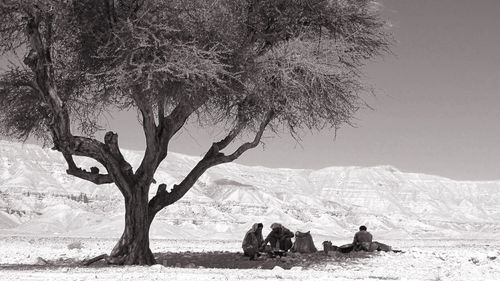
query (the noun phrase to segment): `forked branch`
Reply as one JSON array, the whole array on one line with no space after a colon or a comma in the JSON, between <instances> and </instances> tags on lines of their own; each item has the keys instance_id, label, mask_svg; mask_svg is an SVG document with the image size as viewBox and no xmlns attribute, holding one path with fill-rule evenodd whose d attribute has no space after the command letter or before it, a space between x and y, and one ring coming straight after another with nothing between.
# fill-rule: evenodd
<instances>
[{"instance_id":1,"label":"forked branch","mask_svg":"<svg viewBox=\"0 0 500 281\"><path fill-rule=\"evenodd\" d=\"M258 145L266 128L273 118L274 116L274 111L269 111L261 123L253 141L244 143L234 152L227 156L220 152L217 144L219 143L226 144L227 140L232 139L234 140L234 129L221 141L217 143L214 143L205 155L184 179L180 184L174 186L170 192L167 191L164 184L160 185L156 194L149 202L149 209L150 219L152 220L157 212L165 207L174 203L184 196L191 188L200 176L208 169L217 165L230 162L236 159L249 149L254 148Z\"/></svg>"},{"instance_id":2,"label":"forked branch","mask_svg":"<svg viewBox=\"0 0 500 281\"><path fill-rule=\"evenodd\" d=\"M66 170L67 174L89 181L97 185L107 184L114 183L113 179L112 178L109 174L101 174L97 173L89 172L80 168L76 168L78 169L68 169Z\"/></svg>"},{"instance_id":3,"label":"forked branch","mask_svg":"<svg viewBox=\"0 0 500 281\"><path fill-rule=\"evenodd\" d=\"M264 120L262 121L256 134L253 141L242 144L236 151L229 155L224 157L224 161L226 162L230 162L235 160L245 152L250 149L257 147L267 126L273 118L275 113L273 112L275 111L269 111L266 115Z\"/></svg>"},{"instance_id":4,"label":"forked branch","mask_svg":"<svg viewBox=\"0 0 500 281\"><path fill-rule=\"evenodd\" d=\"M160 146L158 160L160 162L165 158L168 152L168 146L171 139L179 130L183 127L190 116L207 102L208 98L209 97L203 96L195 100L190 100L187 98L179 102L176 107L172 110L170 114L160 120L161 131L159 132L160 136Z\"/></svg>"},{"instance_id":5,"label":"forked branch","mask_svg":"<svg viewBox=\"0 0 500 281\"><path fill-rule=\"evenodd\" d=\"M143 125L147 140L147 145L144 157L136 173L137 178L144 181L152 178L157 168L161 162L167 156L169 143L171 139L185 124L188 118L205 103L209 99L206 97L202 97L195 100L185 99L180 101L175 108L171 111L169 115L165 116L164 105L165 102L163 98L159 98L158 119L158 127L155 123L152 106L144 103L141 106L140 99L138 104L144 119L143 121L148 123Z\"/></svg>"},{"instance_id":6,"label":"forked branch","mask_svg":"<svg viewBox=\"0 0 500 281\"><path fill-rule=\"evenodd\" d=\"M92 182L97 185L113 183L114 182L111 176L107 174L99 174L98 168L92 167L90 172L78 167L74 161L72 155L64 153L62 153L68 165L68 169L66 170L67 174Z\"/></svg>"}]
</instances>

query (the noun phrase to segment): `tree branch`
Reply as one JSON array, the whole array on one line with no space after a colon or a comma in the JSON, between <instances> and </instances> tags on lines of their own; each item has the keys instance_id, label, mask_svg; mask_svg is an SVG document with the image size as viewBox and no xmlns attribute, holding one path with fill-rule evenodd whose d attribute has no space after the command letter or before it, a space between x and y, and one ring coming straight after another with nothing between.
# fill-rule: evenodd
<instances>
[{"instance_id":1,"label":"tree branch","mask_svg":"<svg viewBox=\"0 0 500 281\"><path fill-rule=\"evenodd\" d=\"M147 147L155 148L157 146L156 133L157 128L154 115L152 106L144 95L141 96L138 91L132 95L132 96L142 115L142 124L146 139Z\"/></svg>"},{"instance_id":2,"label":"tree branch","mask_svg":"<svg viewBox=\"0 0 500 281\"><path fill-rule=\"evenodd\" d=\"M165 104L166 100L164 95L162 95L158 98L157 102L158 112L158 121L159 125L161 124L161 120L164 120L165 116Z\"/></svg>"},{"instance_id":3,"label":"tree branch","mask_svg":"<svg viewBox=\"0 0 500 281\"><path fill-rule=\"evenodd\" d=\"M110 175L106 174L95 174L91 172L88 172L80 168L76 169L68 169L66 170L67 174L86 180L91 182L97 185L114 183L114 181Z\"/></svg>"},{"instance_id":4,"label":"tree branch","mask_svg":"<svg viewBox=\"0 0 500 281\"><path fill-rule=\"evenodd\" d=\"M131 166L123 157L118 146L118 136L112 132L106 132L104 143L92 139L79 136L71 136L62 140L54 141L54 149L61 152L65 158L69 167L67 173L93 182L106 183L114 182L125 197L130 196L130 183L136 182L133 174ZM89 175L88 172L77 167L72 158L73 155L87 157L94 159L105 167L110 175L104 175L96 176L95 173L89 172L94 175Z\"/></svg>"},{"instance_id":5,"label":"tree branch","mask_svg":"<svg viewBox=\"0 0 500 281\"><path fill-rule=\"evenodd\" d=\"M157 135L158 128L156 124L152 105L147 101L145 96L140 96L139 93L134 93L133 98L139 109L142 115L142 125L146 140L146 148L144 156L138 169L136 174L142 179L152 178L157 167L158 150L159 142Z\"/></svg>"},{"instance_id":6,"label":"tree branch","mask_svg":"<svg viewBox=\"0 0 500 281\"><path fill-rule=\"evenodd\" d=\"M273 118L275 114L274 111L269 111L266 115L264 120L261 123L253 141L242 144L236 151L231 154L227 156L225 156L225 162L230 162L235 160L245 152L250 149L257 147L267 126Z\"/></svg>"},{"instance_id":7,"label":"tree branch","mask_svg":"<svg viewBox=\"0 0 500 281\"><path fill-rule=\"evenodd\" d=\"M44 99L50 106L52 113L52 117L51 128L55 139L63 139L66 137L71 135L69 116L63 102L57 93L53 79L52 72L52 64L50 56L50 46L45 46L42 39L42 34L40 33L39 26L41 20L39 13L35 8L33 12L28 12L28 16L26 28L26 33L29 40L29 55L25 58L25 62L32 70L35 74L36 79L36 83ZM46 38L48 44L51 42L51 38ZM46 23L51 24L51 20L49 18ZM46 36L51 36L49 31Z\"/></svg>"},{"instance_id":8,"label":"tree branch","mask_svg":"<svg viewBox=\"0 0 500 281\"><path fill-rule=\"evenodd\" d=\"M213 151L215 154L227 147L245 127L249 120L249 116L244 111L248 109L249 104L251 104L252 96L249 95L242 101L238 104L238 111L236 124L231 131L225 138L218 142L212 145Z\"/></svg>"},{"instance_id":9,"label":"tree branch","mask_svg":"<svg viewBox=\"0 0 500 281\"><path fill-rule=\"evenodd\" d=\"M168 146L171 139L184 125L189 117L204 104L209 100L206 96L202 96L197 98L197 100L189 100L188 98L181 100L168 116L160 120L162 129L159 133L160 141L158 161L159 164L167 155L168 151Z\"/></svg>"},{"instance_id":10,"label":"tree branch","mask_svg":"<svg viewBox=\"0 0 500 281\"><path fill-rule=\"evenodd\" d=\"M114 182L125 197L130 195L130 187L135 181L131 166L124 158L119 149L117 135L111 132L106 133L104 143L88 138L72 135L68 109L58 93L54 79L51 56L52 28L47 26L45 36L45 45L39 23L44 20L47 25L51 25L53 20L50 14L44 19L35 4L32 11L26 11L27 15L26 35L29 40L29 55L25 58L25 62L35 75L35 81L38 91L49 107L50 119L49 125L55 149L63 153L68 162L69 168L67 173L98 184ZM110 175L103 175L85 171L76 167L70 155L82 156L92 158L105 166Z\"/></svg>"},{"instance_id":11,"label":"tree branch","mask_svg":"<svg viewBox=\"0 0 500 281\"><path fill-rule=\"evenodd\" d=\"M136 175L139 180L146 181L152 178L158 166L168 154L168 146L171 139L184 125L190 115L205 103L208 99L204 97L192 102L189 98L182 99L168 116L161 118L165 111L159 109L159 125L155 128L154 141L149 142L148 141L144 158L136 172ZM154 122L154 118L151 108L150 112L152 119L148 122Z\"/></svg>"},{"instance_id":12,"label":"tree branch","mask_svg":"<svg viewBox=\"0 0 500 281\"><path fill-rule=\"evenodd\" d=\"M89 172L76 166L71 154L62 153L65 159L68 164L68 169L66 170L67 174L92 182L97 185L113 183L114 181L110 175L106 174L99 174L98 168L92 167L90 172Z\"/></svg>"},{"instance_id":13,"label":"tree branch","mask_svg":"<svg viewBox=\"0 0 500 281\"><path fill-rule=\"evenodd\" d=\"M129 177L133 177L132 167L125 159L121 152L119 147L118 144L118 135L110 131L105 134L105 143L107 150L108 151L112 154L113 158L114 159L107 159L109 163L109 161L114 160L117 161L121 171L125 173L124 175Z\"/></svg>"},{"instance_id":14,"label":"tree branch","mask_svg":"<svg viewBox=\"0 0 500 281\"><path fill-rule=\"evenodd\" d=\"M220 152L220 151L227 147L239 134L244 128L246 124L246 123L240 120L239 120L235 126L226 137L218 142L214 143L213 143L211 147L207 153L207 155L210 155L211 157L222 156L225 154L221 153Z\"/></svg>"},{"instance_id":15,"label":"tree branch","mask_svg":"<svg viewBox=\"0 0 500 281\"><path fill-rule=\"evenodd\" d=\"M200 176L208 169L217 165L233 161L246 151L257 146L260 142L262 136L266 128L273 118L275 114L273 111L269 111L261 123L253 141L242 144L235 152L227 156L222 153L218 152L217 143L214 143L207 153L205 155L184 179L180 184L174 186L170 192L166 191L166 187L163 183L159 186L156 195L149 201L149 212L151 221L154 218L155 214L165 207L174 203L183 197L191 188ZM232 138L233 130L228 135L228 136L218 143L225 143L225 140Z\"/></svg>"}]
</instances>

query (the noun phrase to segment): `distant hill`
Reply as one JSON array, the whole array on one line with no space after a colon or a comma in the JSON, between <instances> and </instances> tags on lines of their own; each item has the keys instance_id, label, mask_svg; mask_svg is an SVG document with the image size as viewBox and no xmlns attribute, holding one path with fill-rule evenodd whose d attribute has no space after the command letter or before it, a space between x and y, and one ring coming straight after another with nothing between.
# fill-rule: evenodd
<instances>
[{"instance_id":1,"label":"distant hill","mask_svg":"<svg viewBox=\"0 0 500 281\"><path fill-rule=\"evenodd\" d=\"M255 222L262 222L267 226L274 222L281 222L293 230L310 230L319 237L350 237L360 224L365 224L377 237L398 238L468 237L478 236L486 238L500 232L500 181L476 182L456 181L441 177L421 174L404 173L391 166L363 167L331 167L318 170L278 169L252 167L231 163L212 168L200 178L195 187L179 202L164 209L155 219L151 232L151 237L204 239L208 237L222 239L238 239ZM32 145L0 141L0 234L20 234L115 237L122 233L124 214L122 198L115 185L96 185L65 174L66 165L60 153ZM156 174L156 181L170 187L184 176L199 158L171 152ZM124 151L125 157L137 168L143 153L136 151ZM78 159L81 166L88 169L95 164L91 159ZM152 187L151 197L157 190Z\"/></svg>"}]
</instances>

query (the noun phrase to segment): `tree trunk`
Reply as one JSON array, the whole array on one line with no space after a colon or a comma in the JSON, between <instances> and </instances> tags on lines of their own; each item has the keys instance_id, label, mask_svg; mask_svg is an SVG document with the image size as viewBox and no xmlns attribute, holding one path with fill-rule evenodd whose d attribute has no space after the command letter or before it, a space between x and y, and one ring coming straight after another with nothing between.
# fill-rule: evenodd
<instances>
[{"instance_id":1,"label":"tree trunk","mask_svg":"<svg viewBox=\"0 0 500 281\"><path fill-rule=\"evenodd\" d=\"M149 232L151 221L149 218L148 209L148 194L147 189L138 188L130 197L125 199L125 229L119 241L112 251L107 261L112 264L139 265L150 265L155 264L155 260L149 246Z\"/></svg>"}]
</instances>

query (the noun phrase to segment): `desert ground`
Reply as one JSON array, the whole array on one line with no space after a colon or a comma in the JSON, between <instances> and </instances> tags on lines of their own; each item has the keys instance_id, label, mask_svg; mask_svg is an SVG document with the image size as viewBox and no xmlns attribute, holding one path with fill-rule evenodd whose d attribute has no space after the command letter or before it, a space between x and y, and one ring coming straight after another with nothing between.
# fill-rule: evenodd
<instances>
[{"instance_id":1,"label":"desert ground","mask_svg":"<svg viewBox=\"0 0 500 281\"><path fill-rule=\"evenodd\" d=\"M321 241L314 241L320 251L314 254L293 254L280 258L262 258L253 262L242 256L239 240L176 240L152 239L151 244L152 250L155 254L158 264L151 266L107 266L99 262L87 267L80 264L84 260L111 251L116 239L64 237L1 236L0 241L0 280L185 280L423 280L500 280L500 240L399 240L383 241L404 252L399 253L387 252L341 254L337 252L326 255L321 249ZM340 239L331 243L338 245L349 243Z\"/></svg>"}]
</instances>

